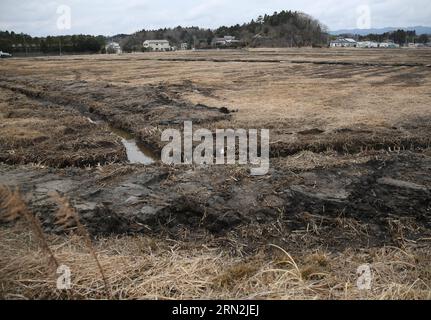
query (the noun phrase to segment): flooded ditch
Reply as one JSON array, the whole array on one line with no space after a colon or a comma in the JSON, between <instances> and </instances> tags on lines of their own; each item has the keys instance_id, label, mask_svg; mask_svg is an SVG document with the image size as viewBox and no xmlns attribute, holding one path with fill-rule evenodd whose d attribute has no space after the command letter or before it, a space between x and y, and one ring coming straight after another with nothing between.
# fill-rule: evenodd
<instances>
[{"instance_id":1,"label":"flooded ditch","mask_svg":"<svg viewBox=\"0 0 431 320\"><path fill-rule=\"evenodd\" d=\"M158 159L157 155L151 150L142 143L138 142L133 134L127 131L117 128L113 127L112 125L108 125L109 131L120 138L122 143L126 150L127 158L128 162L132 164L140 164L149 165L155 163ZM103 120L97 120L87 117L87 120L91 123L95 125L105 123Z\"/></svg>"},{"instance_id":2,"label":"flooded ditch","mask_svg":"<svg viewBox=\"0 0 431 320\"><path fill-rule=\"evenodd\" d=\"M111 132L121 138L121 141L124 146L126 150L127 156L128 161L133 164L142 164L149 165L154 163L157 161L157 157L151 150L141 143L137 141L133 134L123 130L109 126Z\"/></svg>"}]
</instances>

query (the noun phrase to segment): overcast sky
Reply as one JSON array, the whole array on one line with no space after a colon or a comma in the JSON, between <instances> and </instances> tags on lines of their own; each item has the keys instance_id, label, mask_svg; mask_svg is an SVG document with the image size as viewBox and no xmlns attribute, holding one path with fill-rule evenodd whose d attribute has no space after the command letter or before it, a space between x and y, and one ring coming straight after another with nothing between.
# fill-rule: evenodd
<instances>
[{"instance_id":1,"label":"overcast sky","mask_svg":"<svg viewBox=\"0 0 431 320\"><path fill-rule=\"evenodd\" d=\"M288 10L297 10L305 12L318 19L332 30L356 28L368 20L371 28L390 27L402 27L422 25L431 26L431 0L425 0L183 0L179 1L165 0L64 0L57 1L39 0L0 0L0 30L10 30L27 33L35 36L67 34L95 34L112 35L120 33L131 33L144 29L150 29L162 27L189 26L197 26L209 28L214 28L219 26L247 22L261 14L271 14L275 11ZM62 15L57 13L57 8L62 5L68 5L71 10L71 28L58 27L58 22ZM363 14L367 15L367 9L363 9L364 4L368 6L370 19L363 19Z\"/></svg>"}]
</instances>

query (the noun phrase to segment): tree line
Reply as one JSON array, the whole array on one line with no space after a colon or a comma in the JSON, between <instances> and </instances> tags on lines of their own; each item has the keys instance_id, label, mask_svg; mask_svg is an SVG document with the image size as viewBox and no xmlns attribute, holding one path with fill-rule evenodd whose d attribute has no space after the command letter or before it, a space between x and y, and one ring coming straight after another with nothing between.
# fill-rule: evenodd
<instances>
[{"instance_id":1,"label":"tree line","mask_svg":"<svg viewBox=\"0 0 431 320\"><path fill-rule=\"evenodd\" d=\"M402 46L409 43L418 43L425 44L430 41L429 36L425 34L417 35L415 31L407 31L400 29L398 30L381 34L370 34L362 36L354 36L359 41L371 41L378 42L391 41ZM341 35L347 37L351 37L351 35Z\"/></svg>"},{"instance_id":2,"label":"tree line","mask_svg":"<svg viewBox=\"0 0 431 320\"><path fill-rule=\"evenodd\" d=\"M28 54L37 53L43 53L47 54L56 53L97 53L104 49L106 40L104 36L81 35L59 36L35 37L26 34L4 31L0 31L0 50L7 52L14 53Z\"/></svg>"}]
</instances>

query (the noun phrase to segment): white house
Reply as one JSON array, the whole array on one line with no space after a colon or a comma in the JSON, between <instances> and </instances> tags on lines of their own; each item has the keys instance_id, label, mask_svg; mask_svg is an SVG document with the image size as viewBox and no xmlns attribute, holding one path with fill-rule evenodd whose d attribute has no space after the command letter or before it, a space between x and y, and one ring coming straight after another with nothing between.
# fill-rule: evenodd
<instances>
[{"instance_id":1,"label":"white house","mask_svg":"<svg viewBox=\"0 0 431 320\"><path fill-rule=\"evenodd\" d=\"M357 42L357 43L356 47L361 48L378 48L379 46L380 45L376 42L370 41L364 41L360 42Z\"/></svg>"},{"instance_id":2,"label":"white house","mask_svg":"<svg viewBox=\"0 0 431 320\"><path fill-rule=\"evenodd\" d=\"M116 42L109 42L105 47L106 53L112 53L121 54L122 52L122 50L120 44Z\"/></svg>"},{"instance_id":3,"label":"white house","mask_svg":"<svg viewBox=\"0 0 431 320\"><path fill-rule=\"evenodd\" d=\"M222 38L214 38L213 41L213 45L218 46L227 46L234 45L240 43L240 40L238 40L233 36L225 36Z\"/></svg>"},{"instance_id":4,"label":"white house","mask_svg":"<svg viewBox=\"0 0 431 320\"><path fill-rule=\"evenodd\" d=\"M418 43L408 43L408 47L411 48L420 48L425 46L424 44Z\"/></svg>"},{"instance_id":5,"label":"white house","mask_svg":"<svg viewBox=\"0 0 431 320\"><path fill-rule=\"evenodd\" d=\"M330 42L330 47L356 47L357 43L354 39L348 38L340 38L336 40Z\"/></svg>"},{"instance_id":6,"label":"white house","mask_svg":"<svg viewBox=\"0 0 431 320\"><path fill-rule=\"evenodd\" d=\"M380 49L381 48L399 48L400 46L391 41L386 41L379 44Z\"/></svg>"},{"instance_id":7,"label":"white house","mask_svg":"<svg viewBox=\"0 0 431 320\"><path fill-rule=\"evenodd\" d=\"M170 51L171 49L171 47L169 41L165 40L146 40L145 42L144 40L143 47L146 49L150 49L154 51Z\"/></svg>"}]
</instances>

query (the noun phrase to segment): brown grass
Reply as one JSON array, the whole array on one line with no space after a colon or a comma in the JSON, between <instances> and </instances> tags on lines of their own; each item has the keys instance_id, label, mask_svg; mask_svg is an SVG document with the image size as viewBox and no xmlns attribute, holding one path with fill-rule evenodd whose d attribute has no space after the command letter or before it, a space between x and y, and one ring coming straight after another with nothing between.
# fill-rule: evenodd
<instances>
[{"instance_id":1,"label":"brown grass","mask_svg":"<svg viewBox=\"0 0 431 320\"><path fill-rule=\"evenodd\" d=\"M14 221L23 218L26 222L28 226L32 231L44 253L49 259L49 266L52 267L58 268L59 264L48 244L40 221L27 207L21 196L20 192L18 190L12 191L6 186L0 185L0 220L7 221Z\"/></svg>"},{"instance_id":2,"label":"brown grass","mask_svg":"<svg viewBox=\"0 0 431 320\"><path fill-rule=\"evenodd\" d=\"M189 90L179 93L195 103L200 103L220 107L225 106L240 111L232 116L236 127L250 125L276 128L281 127L287 130L303 130L317 128L330 130L335 128L348 127L353 124L365 124L371 127L391 126L413 114L427 115L430 98L426 91L430 83L429 68L420 67L410 68L402 67L321 65L280 63L244 63L234 62L214 63L209 60L216 58L222 58L229 61L238 57L243 58L275 59L287 61L296 59L365 62L417 62L431 64L431 50L396 50L315 50L305 49L280 50L269 53L264 50L229 52L219 52L215 51L199 52L156 53L118 57L95 56L52 58L31 60L23 59L7 61L0 69L5 74L19 75L56 82L60 74L64 80L74 81L77 72L81 75L81 79L91 84L102 80L114 85L129 87L167 83L177 84L188 80L199 87L210 88L214 91L210 96L199 90ZM168 57L203 58L210 61L175 62L171 61L143 60L145 58L170 58ZM412 85L406 75L413 75L413 79L422 79L419 83ZM143 67L146 71L146 77L139 76ZM118 67L112 68L112 59Z\"/></svg>"},{"instance_id":3,"label":"brown grass","mask_svg":"<svg viewBox=\"0 0 431 320\"><path fill-rule=\"evenodd\" d=\"M108 298L112 298L111 289L95 250L93 246L92 241L90 235L87 230L84 226L80 221L79 216L75 209L70 205L69 200L65 197L61 196L56 192L51 195L56 202L59 208L56 216L57 220L56 224L63 226L68 228L76 226L77 230L79 234L83 239L85 244L89 250L98 268L103 280L105 286L106 292Z\"/></svg>"},{"instance_id":4,"label":"brown grass","mask_svg":"<svg viewBox=\"0 0 431 320\"><path fill-rule=\"evenodd\" d=\"M252 256L232 255L229 250L219 246L216 239L208 238L207 245L143 236L110 237L98 239L94 244L68 199L57 194L51 195L58 205L57 224L74 232L61 236L45 235L37 218L28 209L19 192L2 186L0 190L0 207L3 219L10 222L24 217L25 224L17 223L13 226L0 227L0 297L6 299L126 299L431 299L431 252L428 246L402 242L402 248L388 247L332 252L324 250L309 251L304 249L291 254L279 246L261 246ZM51 267L47 269L46 256L50 258L51 264L68 266L72 272L72 289L62 291L57 289L55 275ZM372 290L360 291L356 286L358 266L369 264L373 273ZM395 236L400 236L402 241L402 231L398 221L388 221L393 227ZM313 236L311 231L301 237ZM339 221L345 225L348 221ZM235 239L228 239L234 244Z\"/></svg>"},{"instance_id":5,"label":"brown grass","mask_svg":"<svg viewBox=\"0 0 431 320\"><path fill-rule=\"evenodd\" d=\"M116 299L431 299L431 255L429 247L407 246L403 249L389 247L360 250L347 250L337 253L321 250L310 252L305 250L292 256L280 247L266 246L248 258L233 256L225 249L209 245L201 246L185 242L172 241L144 236L125 236L99 239L94 245L105 274L112 288L112 297ZM98 277L100 270L96 262L85 253L88 249L85 239L79 235L59 236L50 235L48 239L55 256L72 271L72 288L67 291L56 290L54 279L46 274L40 250L31 240L31 233L18 225L12 228L0 227L0 297L7 299L100 299L107 297L104 281ZM373 272L373 285L371 291L360 291L356 286L356 269L363 264L369 264Z\"/></svg>"},{"instance_id":6,"label":"brown grass","mask_svg":"<svg viewBox=\"0 0 431 320\"><path fill-rule=\"evenodd\" d=\"M38 163L55 167L96 165L100 163L120 162L126 159L124 147L116 136L111 134L105 126L97 126L91 123L77 111L54 104L46 105L40 101L32 99L22 94L0 88L0 112L1 117L0 132L0 161L11 164ZM1 103L6 100L9 103Z\"/></svg>"},{"instance_id":7,"label":"brown grass","mask_svg":"<svg viewBox=\"0 0 431 320\"><path fill-rule=\"evenodd\" d=\"M365 250L361 252L347 251L337 254L328 252L306 253L293 257L279 249L281 253L277 259L263 253L255 254L252 265L219 249L205 247L191 248L185 243L170 244L143 236L102 239L96 245L107 277L112 286L113 296L119 299L251 299L431 299L431 287L430 253L426 248L416 249L381 248ZM66 237L50 236L55 256L72 269L72 290L62 292L55 289L55 281L46 278L41 271L43 267L38 251L29 240L29 234L18 229L1 228L1 255L0 263L2 296L9 299L20 298L26 299L43 298L97 299L105 296L103 283L97 280L98 266L84 253L85 247L81 237L72 236ZM359 291L356 286L356 268L366 262L371 264L374 275L372 291Z\"/></svg>"},{"instance_id":8,"label":"brown grass","mask_svg":"<svg viewBox=\"0 0 431 320\"><path fill-rule=\"evenodd\" d=\"M113 120L113 105L119 101L127 106L131 97L127 95L128 90L163 85L162 94L171 96L178 100L236 111L225 121L212 121L205 126L224 128L271 128L271 150L279 150L282 156L306 150L317 152L328 150L356 152L369 148L378 150L392 148L421 148L429 146L431 139L426 129L429 116L430 97L428 91L431 81L429 67L383 66L378 63L431 63L431 50L349 50L307 49L297 50L262 50L218 52L217 51L127 55L120 57L92 56L10 60L0 66L0 71L5 75L0 84L15 89L23 87L21 80L9 80L7 76L32 79L31 83L25 83L26 90L50 96L52 100L69 95L70 101L61 102L68 105L77 98L69 88L70 82L82 86L81 82L85 80L84 105L98 106L97 110L123 129L136 128L137 137L156 149L160 147L160 136L156 129L158 121L152 123L148 132L149 120L140 118L141 109L137 107L137 113L118 113ZM88 93L103 81L108 86L124 88L124 96L118 95L103 99L103 103ZM324 61L372 62L378 65L322 65L289 63L297 60ZM29 134L22 137L26 144L49 135L45 132L38 132L37 128L28 127ZM47 93L43 87L57 85L60 73L64 84L57 94ZM236 62L237 59L274 59L283 63ZM176 58L199 58L205 61L161 61L157 59ZM4 129L7 135L6 143L12 141L11 125ZM322 134L301 135L301 132L312 132L318 128ZM83 138L74 148L82 147L88 138ZM117 151L116 157L111 153L106 154L116 160L121 158ZM146 77L139 76L143 67L146 71ZM17 111L5 108L4 114ZM108 96L115 93L108 90L103 93ZM227 62L214 62L213 59L221 59ZM7 157L19 160L19 155ZM112 60L117 64L112 69Z\"/></svg>"},{"instance_id":9,"label":"brown grass","mask_svg":"<svg viewBox=\"0 0 431 320\"><path fill-rule=\"evenodd\" d=\"M19 219L24 218L29 228L37 239L42 251L49 259L48 266L55 272L60 265L49 245L41 224L39 219L30 211L22 198L19 190L12 191L6 186L0 185L0 217L2 221L7 222L15 221ZM103 279L107 297L112 298L111 290L103 269L97 256L97 254L93 246L91 238L85 226L81 223L78 215L74 208L70 206L68 199L59 195L58 193L54 193L50 196L58 203L58 210L56 216L56 224L61 226L65 229L70 228L76 228L90 252Z\"/></svg>"}]
</instances>

